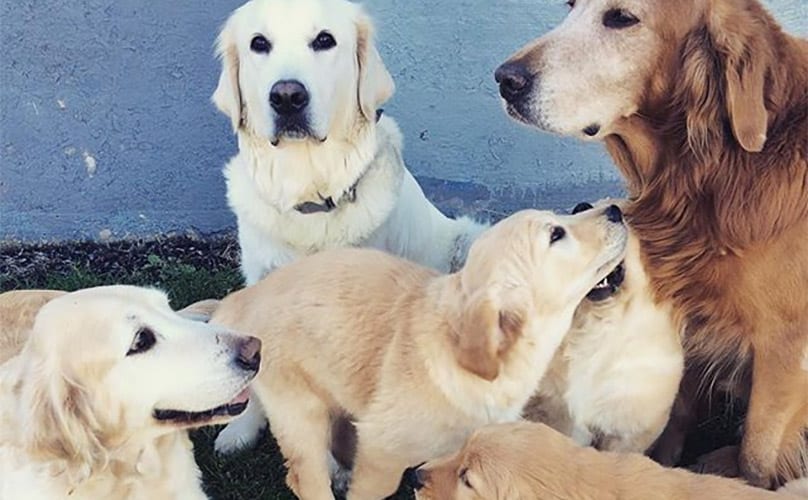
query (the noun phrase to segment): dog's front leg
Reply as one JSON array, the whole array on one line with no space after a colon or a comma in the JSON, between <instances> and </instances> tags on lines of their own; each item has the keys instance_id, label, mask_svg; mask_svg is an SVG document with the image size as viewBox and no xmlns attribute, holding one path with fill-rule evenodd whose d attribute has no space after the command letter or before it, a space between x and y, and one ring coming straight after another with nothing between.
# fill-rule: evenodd
<instances>
[{"instance_id":1,"label":"dog's front leg","mask_svg":"<svg viewBox=\"0 0 808 500\"><path fill-rule=\"evenodd\" d=\"M395 493L400 483L403 472L407 467L418 464L409 464L402 460L401 456L383 447L378 445L380 437L369 438L360 432L352 480L346 500L380 500L388 497Z\"/></svg>"},{"instance_id":2,"label":"dog's front leg","mask_svg":"<svg viewBox=\"0 0 808 500\"><path fill-rule=\"evenodd\" d=\"M808 421L808 372L801 368L803 349L794 349L793 343L786 341L786 336L773 343L769 338L764 346L754 346L753 384L743 439L739 466L745 479L754 485L769 488L775 485L780 477L790 479L804 472L804 457L800 457L805 448L803 433Z\"/></svg>"}]
</instances>

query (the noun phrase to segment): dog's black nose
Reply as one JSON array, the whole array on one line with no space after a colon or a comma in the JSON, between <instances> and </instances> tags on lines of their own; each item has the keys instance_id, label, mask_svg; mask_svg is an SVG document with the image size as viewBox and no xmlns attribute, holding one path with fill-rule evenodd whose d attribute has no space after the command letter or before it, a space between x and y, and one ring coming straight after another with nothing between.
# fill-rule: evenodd
<instances>
[{"instance_id":1,"label":"dog's black nose","mask_svg":"<svg viewBox=\"0 0 808 500\"><path fill-rule=\"evenodd\" d=\"M296 80L283 80L277 82L272 86L269 99L272 109L280 115L291 115L300 112L306 108L309 102L309 95L304 85L300 82Z\"/></svg>"},{"instance_id":2,"label":"dog's black nose","mask_svg":"<svg viewBox=\"0 0 808 500\"><path fill-rule=\"evenodd\" d=\"M621 209L616 205L611 205L606 208L605 213L606 216L609 221L615 223L620 223L623 221L623 217Z\"/></svg>"},{"instance_id":3,"label":"dog's black nose","mask_svg":"<svg viewBox=\"0 0 808 500\"><path fill-rule=\"evenodd\" d=\"M245 370L250 371L258 371L260 367L261 355L261 341L257 338L253 337L249 337L239 343L237 355L235 361L236 365Z\"/></svg>"},{"instance_id":4,"label":"dog's black nose","mask_svg":"<svg viewBox=\"0 0 808 500\"><path fill-rule=\"evenodd\" d=\"M415 490L421 489L424 485L424 472L420 469L420 465L416 467L411 467L406 469L403 475L403 479L404 485L411 488Z\"/></svg>"},{"instance_id":5,"label":"dog's black nose","mask_svg":"<svg viewBox=\"0 0 808 500\"><path fill-rule=\"evenodd\" d=\"M533 77L524 64L516 62L509 62L500 66L495 72L495 80L499 85L500 94L508 103L513 103L522 99L528 94L532 86L533 81Z\"/></svg>"},{"instance_id":6,"label":"dog's black nose","mask_svg":"<svg viewBox=\"0 0 808 500\"><path fill-rule=\"evenodd\" d=\"M593 205L587 202L582 202L575 205L575 206L572 210L572 215L577 214L581 212L589 210L593 208Z\"/></svg>"}]
</instances>

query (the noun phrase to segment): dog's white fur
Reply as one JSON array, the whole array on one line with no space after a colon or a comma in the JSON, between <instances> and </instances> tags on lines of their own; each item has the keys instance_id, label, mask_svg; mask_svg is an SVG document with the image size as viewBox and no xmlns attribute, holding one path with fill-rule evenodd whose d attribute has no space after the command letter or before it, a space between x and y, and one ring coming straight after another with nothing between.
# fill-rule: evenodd
<instances>
[{"instance_id":1,"label":"dog's white fur","mask_svg":"<svg viewBox=\"0 0 808 500\"><path fill-rule=\"evenodd\" d=\"M286 482L301 499L332 499L329 474L330 421L341 414L354 418L358 437L348 500L384 498L394 492L404 469L459 447L470 431L486 423L516 420L569 328L575 308L586 293L622 259L626 238L625 226L607 220L603 210L569 217L535 211L522 211L495 225L473 243L465 267L457 273L444 275L392 255L368 249L338 249L309 256L276 270L258 284L224 298L210 321L234 328L247 328L264 339L265 366L252 388L266 405L271 429L290 467ZM560 225L567 234L554 242L550 235Z\"/></svg>"},{"instance_id":2,"label":"dog's white fur","mask_svg":"<svg viewBox=\"0 0 808 500\"><path fill-rule=\"evenodd\" d=\"M0 499L52 500L61 499L102 500L176 499L190 500L207 498L201 487L199 471L194 461L191 443L185 431L187 424L155 420L152 411L159 409L200 412L225 404L239 394L255 374L236 367L234 354L246 338L219 327L184 319L170 309L165 294L156 290L124 286L93 288L55 297L40 309L23 351L0 366ZM149 327L156 336L156 343L148 351L127 355L140 328ZM205 423L227 421L227 417L216 417Z\"/></svg>"},{"instance_id":3,"label":"dog's white fur","mask_svg":"<svg viewBox=\"0 0 808 500\"><path fill-rule=\"evenodd\" d=\"M359 5L343 0L252 0L234 11L221 30L217 46L223 69L212 99L218 108L230 117L238 138L239 152L225 167L228 201L237 218L242 271L249 286L269 272L296 259L331 247L362 246L377 248L445 272L462 266L470 243L485 227L467 218L449 219L430 203L402 160L402 136L395 122L384 114L377 123L376 110L394 93L394 83L374 45L372 21ZM269 90L277 81L295 79L305 86L311 98L308 107L311 138L287 138L275 128L276 115L269 103ZM246 412L225 429L216 440L216 449L225 453L254 441L265 420L254 401ZM303 214L294 209L297 205L332 197L338 207L327 213ZM309 43L324 29L335 38L337 46L327 51L312 51ZM273 46L269 54L251 52L250 41L258 33L266 37ZM354 201L343 200L344 194L356 184Z\"/></svg>"},{"instance_id":4,"label":"dog's white fur","mask_svg":"<svg viewBox=\"0 0 808 500\"><path fill-rule=\"evenodd\" d=\"M524 411L527 419L543 421L583 445L594 445L602 450L645 453L665 427L682 377L684 361L680 327L673 316L670 303L655 303L643 265L637 238L630 230L624 263L625 278L618 290L607 299L596 302L584 299L576 311L571 330L555 357L534 398ZM604 206L607 201L602 201L594 206Z\"/></svg>"}]
</instances>

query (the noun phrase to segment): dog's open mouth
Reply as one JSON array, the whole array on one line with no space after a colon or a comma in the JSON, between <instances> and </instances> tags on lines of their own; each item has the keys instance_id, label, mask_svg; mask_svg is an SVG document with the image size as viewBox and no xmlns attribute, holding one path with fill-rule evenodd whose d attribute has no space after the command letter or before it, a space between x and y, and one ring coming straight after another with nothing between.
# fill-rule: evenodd
<instances>
[{"instance_id":1,"label":"dog's open mouth","mask_svg":"<svg viewBox=\"0 0 808 500\"><path fill-rule=\"evenodd\" d=\"M625 277L625 270L624 263L620 262L615 268L588 293L586 297L588 300L596 302L604 300L612 296L620 289Z\"/></svg>"},{"instance_id":2,"label":"dog's open mouth","mask_svg":"<svg viewBox=\"0 0 808 500\"><path fill-rule=\"evenodd\" d=\"M185 425L194 425L206 423L218 417L222 417L226 416L231 417L241 414L246 408L249 401L249 388L245 388L241 392L228 402L224 404L211 409L199 412L192 412L169 409L154 409L153 414L154 418L159 421L174 423Z\"/></svg>"}]
</instances>

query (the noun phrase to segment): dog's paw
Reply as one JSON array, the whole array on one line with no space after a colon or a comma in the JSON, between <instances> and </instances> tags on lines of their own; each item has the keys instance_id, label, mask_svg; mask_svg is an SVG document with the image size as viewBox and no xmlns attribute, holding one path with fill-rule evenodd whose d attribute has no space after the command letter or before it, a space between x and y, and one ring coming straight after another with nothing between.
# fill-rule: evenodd
<instances>
[{"instance_id":1,"label":"dog's paw","mask_svg":"<svg viewBox=\"0 0 808 500\"><path fill-rule=\"evenodd\" d=\"M238 421L234 420L226 426L217 436L214 443L214 449L216 453L223 454L230 454L242 450L254 447L256 445L265 426L251 426L248 428L244 425L238 425Z\"/></svg>"}]
</instances>

